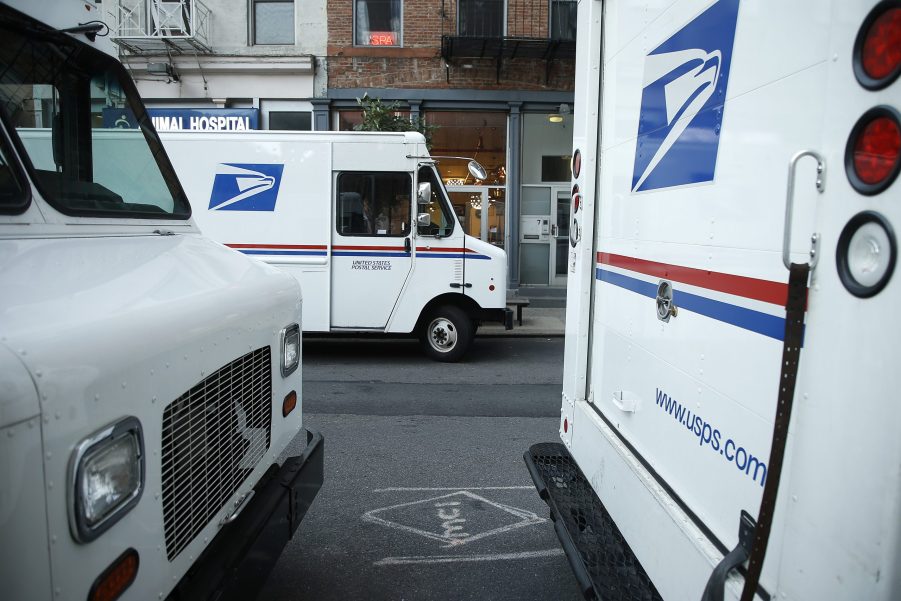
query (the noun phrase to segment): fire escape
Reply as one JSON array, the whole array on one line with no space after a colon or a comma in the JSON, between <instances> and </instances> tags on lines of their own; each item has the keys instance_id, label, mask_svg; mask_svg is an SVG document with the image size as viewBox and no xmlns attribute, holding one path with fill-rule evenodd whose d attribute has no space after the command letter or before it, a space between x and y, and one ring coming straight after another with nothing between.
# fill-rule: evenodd
<instances>
[{"instance_id":1,"label":"fire escape","mask_svg":"<svg viewBox=\"0 0 901 601\"><path fill-rule=\"evenodd\" d=\"M442 35L442 57L448 62L457 59L492 59L496 61L497 77L499 82L501 66L504 61L521 58L544 60L546 66L545 81L549 80L552 65L555 60L574 60L577 4L575 0L498 0L456 0L456 34Z\"/></svg>"},{"instance_id":2,"label":"fire escape","mask_svg":"<svg viewBox=\"0 0 901 601\"><path fill-rule=\"evenodd\" d=\"M169 56L190 53L195 55L211 53L210 38L210 29L212 14L208 7L198 0L118 0L117 11L117 25L112 40L128 53L136 55L165 55Z\"/></svg>"}]
</instances>

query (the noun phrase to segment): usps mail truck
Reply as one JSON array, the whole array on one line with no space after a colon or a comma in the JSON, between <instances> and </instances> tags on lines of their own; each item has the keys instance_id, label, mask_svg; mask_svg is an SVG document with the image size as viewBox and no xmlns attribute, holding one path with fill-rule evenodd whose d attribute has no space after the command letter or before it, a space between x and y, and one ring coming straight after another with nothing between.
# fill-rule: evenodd
<instances>
[{"instance_id":1,"label":"usps mail truck","mask_svg":"<svg viewBox=\"0 0 901 601\"><path fill-rule=\"evenodd\" d=\"M194 216L205 235L295 275L304 290L303 332L413 333L419 337L427 354L437 361L457 361L464 355L481 321L496 321L512 327L512 315L506 307L506 255L502 249L463 233L421 133L337 132L169 132L160 134L195 210ZM476 162L469 165L477 178L486 176Z\"/></svg>"},{"instance_id":2,"label":"usps mail truck","mask_svg":"<svg viewBox=\"0 0 901 601\"><path fill-rule=\"evenodd\" d=\"M303 430L301 382L301 292L295 279L199 235L189 204L127 72L119 62L94 2L37 2L26 0L0 5L0 473L0 597L7 600L252 599L322 485L323 437ZM113 152L103 121L103 112L129 109L141 128L115 133L129 138L129 153Z\"/></svg>"},{"instance_id":3,"label":"usps mail truck","mask_svg":"<svg viewBox=\"0 0 901 601\"><path fill-rule=\"evenodd\" d=\"M560 442L535 444L524 457L540 494L549 503L559 537L587 597L606 599L889 600L901 596L901 371L896 350L901 329L901 278L896 271L901 207L899 151L901 144L901 4L897 0L798 2L774 0L579 1L571 230Z\"/></svg>"}]
</instances>

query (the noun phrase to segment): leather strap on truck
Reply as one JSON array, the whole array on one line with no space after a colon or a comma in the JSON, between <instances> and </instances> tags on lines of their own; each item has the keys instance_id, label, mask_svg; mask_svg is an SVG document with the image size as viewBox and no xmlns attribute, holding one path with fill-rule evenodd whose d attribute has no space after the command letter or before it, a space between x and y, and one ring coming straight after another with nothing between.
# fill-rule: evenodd
<instances>
[{"instance_id":1,"label":"leather strap on truck","mask_svg":"<svg viewBox=\"0 0 901 601\"><path fill-rule=\"evenodd\" d=\"M807 302L807 287L810 265L792 263L790 268L783 353L777 408L768 467L767 480L765 484L748 562L748 566L741 601L752 601L758 586L770 534L777 497L787 440L804 331L804 320Z\"/></svg>"}]
</instances>

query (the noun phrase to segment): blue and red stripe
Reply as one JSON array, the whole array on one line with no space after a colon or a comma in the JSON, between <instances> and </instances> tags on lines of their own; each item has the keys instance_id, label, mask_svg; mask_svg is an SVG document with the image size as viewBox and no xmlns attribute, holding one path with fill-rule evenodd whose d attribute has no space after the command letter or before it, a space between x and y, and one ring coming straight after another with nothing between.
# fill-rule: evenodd
<instances>
[{"instance_id":1,"label":"blue and red stripe","mask_svg":"<svg viewBox=\"0 0 901 601\"><path fill-rule=\"evenodd\" d=\"M301 256L328 256L328 245L255 244L233 243L227 246L248 255ZM401 246L361 245L334 245L331 250L332 255L338 257L368 257L401 258L410 257L411 253ZM418 257L432 259L439 258L485 260L490 260L490 257L467 248L450 247L446 248L435 248L417 247L416 252Z\"/></svg>"},{"instance_id":2,"label":"blue and red stripe","mask_svg":"<svg viewBox=\"0 0 901 601\"><path fill-rule=\"evenodd\" d=\"M784 283L657 262L609 253L597 252L596 279L656 300L657 284L608 269L604 266L612 267L641 274L779 306L784 306L789 286ZM784 337L785 318L700 295L675 289L673 295L673 302L679 309L688 311L781 341Z\"/></svg>"},{"instance_id":3,"label":"blue and red stripe","mask_svg":"<svg viewBox=\"0 0 901 601\"><path fill-rule=\"evenodd\" d=\"M268 255L291 256L327 256L327 247L324 245L295 245L273 244L225 244L229 247L248 255Z\"/></svg>"}]
</instances>

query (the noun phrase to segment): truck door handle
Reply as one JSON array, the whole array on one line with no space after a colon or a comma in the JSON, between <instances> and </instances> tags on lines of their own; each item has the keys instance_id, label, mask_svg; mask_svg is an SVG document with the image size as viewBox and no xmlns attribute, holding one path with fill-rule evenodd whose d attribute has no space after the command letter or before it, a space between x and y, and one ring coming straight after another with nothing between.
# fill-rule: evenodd
<instances>
[{"instance_id":1,"label":"truck door handle","mask_svg":"<svg viewBox=\"0 0 901 601\"><path fill-rule=\"evenodd\" d=\"M412 249L411 241L409 237L404 239L404 244L405 252L410 253Z\"/></svg>"},{"instance_id":2,"label":"truck door handle","mask_svg":"<svg viewBox=\"0 0 901 601\"><path fill-rule=\"evenodd\" d=\"M450 287L453 288L460 288L464 285L460 283L450 283Z\"/></svg>"}]
</instances>

